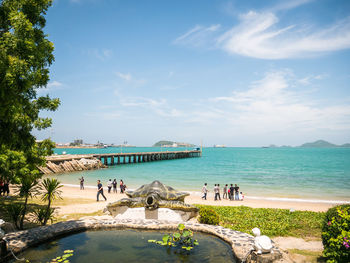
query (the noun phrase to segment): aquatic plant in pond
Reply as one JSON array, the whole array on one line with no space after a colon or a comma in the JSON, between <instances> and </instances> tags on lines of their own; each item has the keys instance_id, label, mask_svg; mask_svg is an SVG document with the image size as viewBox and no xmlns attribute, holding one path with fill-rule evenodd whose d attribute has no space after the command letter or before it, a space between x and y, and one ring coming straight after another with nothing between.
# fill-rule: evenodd
<instances>
[{"instance_id":1,"label":"aquatic plant in pond","mask_svg":"<svg viewBox=\"0 0 350 263\"><path fill-rule=\"evenodd\" d=\"M178 231L171 234L165 234L162 239L161 241L153 240L148 240L149 243L155 243L170 248L174 247L178 253L183 253L187 251L191 251L195 246L199 245L199 244L198 240L194 239L193 238L193 232L190 230L185 228L184 224L179 224L177 229Z\"/></svg>"},{"instance_id":2,"label":"aquatic plant in pond","mask_svg":"<svg viewBox=\"0 0 350 263\"><path fill-rule=\"evenodd\" d=\"M72 257L73 255L74 250L65 250L63 255L61 256L59 256L51 260L50 263L58 263L56 262L68 263L70 262L68 258Z\"/></svg>"}]
</instances>

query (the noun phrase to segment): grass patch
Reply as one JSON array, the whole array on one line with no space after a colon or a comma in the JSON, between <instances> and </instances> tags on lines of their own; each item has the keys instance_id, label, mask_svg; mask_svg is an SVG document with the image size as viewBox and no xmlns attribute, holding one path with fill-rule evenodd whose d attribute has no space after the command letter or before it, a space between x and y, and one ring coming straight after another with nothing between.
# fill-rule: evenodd
<instances>
[{"instance_id":1,"label":"grass patch","mask_svg":"<svg viewBox=\"0 0 350 263\"><path fill-rule=\"evenodd\" d=\"M322 255L322 251L313 251L307 250L293 249L289 249L288 252L293 255L301 255L305 257L304 262L316 263L319 262L326 262L326 260Z\"/></svg>"},{"instance_id":2,"label":"grass patch","mask_svg":"<svg viewBox=\"0 0 350 263\"><path fill-rule=\"evenodd\" d=\"M103 210L100 210L95 212L89 213L78 213L62 215L62 216L54 218L56 219L55 222L58 222L72 220L77 220L83 217L88 216L100 216L104 215Z\"/></svg>"},{"instance_id":3,"label":"grass patch","mask_svg":"<svg viewBox=\"0 0 350 263\"><path fill-rule=\"evenodd\" d=\"M31 213L35 208L42 207L47 207L47 202L42 201L40 196L28 199L27 215L26 216L24 227L26 229L34 227L39 226L39 224L33 222L33 218ZM8 197L0 197L0 218L1 218L8 222L13 221L9 217L5 211L5 206L11 203L24 203L24 199L16 195L13 195ZM93 203L96 201L91 199L77 198L69 198L65 197L62 199L57 199L52 202L52 207L73 205L78 204L84 204ZM103 215L102 210L97 212L91 213L86 214L80 213L65 216L55 216L53 223L60 221L72 220L73 219L78 219L85 216L90 216ZM15 229L10 228L9 231L13 231ZM51 224L50 220L47 225Z\"/></svg>"},{"instance_id":4,"label":"grass patch","mask_svg":"<svg viewBox=\"0 0 350 263\"><path fill-rule=\"evenodd\" d=\"M216 211L220 217L220 226L247 233L251 233L251 230L255 227L259 227L263 235L267 235L271 237L280 236L288 236L301 237L309 239L321 239L321 227L325 213L321 212L299 211L291 212L286 209L260 208L252 208L244 206L233 207L227 206L216 206L196 205L198 208L207 207Z\"/></svg>"}]
</instances>

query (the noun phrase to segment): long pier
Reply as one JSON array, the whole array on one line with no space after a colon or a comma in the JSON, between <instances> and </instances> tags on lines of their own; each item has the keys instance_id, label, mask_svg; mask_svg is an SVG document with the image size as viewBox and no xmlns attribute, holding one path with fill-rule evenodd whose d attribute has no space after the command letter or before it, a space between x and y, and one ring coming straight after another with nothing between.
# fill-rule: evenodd
<instances>
[{"instance_id":1,"label":"long pier","mask_svg":"<svg viewBox=\"0 0 350 263\"><path fill-rule=\"evenodd\" d=\"M155 161L166 160L186 158L199 157L201 156L201 151L197 150L190 151L177 151L147 152L125 153L96 154L92 156L98 159L106 165L109 165L133 163L150 162Z\"/></svg>"},{"instance_id":2,"label":"long pier","mask_svg":"<svg viewBox=\"0 0 350 263\"><path fill-rule=\"evenodd\" d=\"M77 155L73 154L67 155L55 155L46 157L46 167L38 167L44 174L59 173L105 168L110 165L117 165L148 162L167 160L187 158L200 157L203 153L199 150L187 150L185 151L172 151L150 152L121 153L111 153L91 154Z\"/></svg>"}]
</instances>

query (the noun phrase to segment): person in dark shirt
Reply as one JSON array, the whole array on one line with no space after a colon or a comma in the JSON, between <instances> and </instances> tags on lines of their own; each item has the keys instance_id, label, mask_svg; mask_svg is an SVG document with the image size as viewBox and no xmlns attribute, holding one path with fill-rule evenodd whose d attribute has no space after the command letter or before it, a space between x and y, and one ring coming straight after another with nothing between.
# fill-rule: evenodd
<instances>
[{"instance_id":1,"label":"person in dark shirt","mask_svg":"<svg viewBox=\"0 0 350 263\"><path fill-rule=\"evenodd\" d=\"M234 190L233 184L231 184L230 187L230 197L229 197L231 201L233 200Z\"/></svg>"},{"instance_id":2,"label":"person in dark shirt","mask_svg":"<svg viewBox=\"0 0 350 263\"><path fill-rule=\"evenodd\" d=\"M239 188L236 183L234 188L235 192L235 200L239 200Z\"/></svg>"},{"instance_id":3,"label":"person in dark shirt","mask_svg":"<svg viewBox=\"0 0 350 263\"><path fill-rule=\"evenodd\" d=\"M98 180L97 183L98 190L97 191L97 201L99 201L99 196L101 193L102 197L104 197L105 201L107 201L107 199L104 195L103 191L103 187L100 180Z\"/></svg>"},{"instance_id":4,"label":"person in dark shirt","mask_svg":"<svg viewBox=\"0 0 350 263\"><path fill-rule=\"evenodd\" d=\"M84 190L84 177L83 176L79 179L80 181L80 190Z\"/></svg>"},{"instance_id":5,"label":"person in dark shirt","mask_svg":"<svg viewBox=\"0 0 350 263\"><path fill-rule=\"evenodd\" d=\"M113 187L113 192L116 193L117 193L117 182L115 178L112 183Z\"/></svg>"}]
</instances>

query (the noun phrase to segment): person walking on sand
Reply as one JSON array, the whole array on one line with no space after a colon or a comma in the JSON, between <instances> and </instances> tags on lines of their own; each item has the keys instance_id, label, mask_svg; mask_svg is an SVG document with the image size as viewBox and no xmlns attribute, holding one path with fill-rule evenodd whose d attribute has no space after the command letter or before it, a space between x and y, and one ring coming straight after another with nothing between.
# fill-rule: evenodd
<instances>
[{"instance_id":1,"label":"person walking on sand","mask_svg":"<svg viewBox=\"0 0 350 263\"><path fill-rule=\"evenodd\" d=\"M79 179L80 181L80 190L84 190L84 177L83 176Z\"/></svg>"},{"instance_id":2,"label":"person walking on sand","mask_svg":"<svg viewBox=\"0 0 350 263\"><path fill-rule=\"evenodd\" d=\"M229 197L231 201L234 200L233 197L234 193L234 189L233 184L230 184L230 197Z\"/></svg>"},{"instance_id":3,"label":"person walking on sand","mask_svg":"<svg viewBox=\"0 0 350 263\"><path fill-rule=\"evenodd\" d=\"M98 180L97 183L97 189L98 187L97 194L97 201L99 201L99 196L101 193L102 197L106 200L104 201L107 201L107 199L104 195L103 191L103 187L100 180Z\"/></svg>"},{"instance_id":4,"label":"person walking on sand","mask_svg":"<svg viewBox=\"0 0 350 263\"><path fill-rule=\"evenodd\" d=\"M228 192L227 194L228 189L228 185L226 184L223 189L223 199L228 199Z\"/></svg>"},{"instance_id":5,"label":"person walking on sand","mask_svg":"<svg viewBox=\"0 0 350 263\"><path fill-rule=\"evenodd\" d=\"M112 185L112 181L110 178L108 182L107 181L108 193L111 193Z\"/></svg>"},{"instance_id":6,"label":"person walking on sand","mask_svg":"<svg viewBox=\"0 0 350 263\"><path fill-rule=\"evenodd\" d=\"M234 188L235 192L235 200L239 200L239 188L236 183Z\"/></svg>"},{"instance_id":7,"label":"person walking on sand","mask_svg":"<svg viewBox=\"0 0 350 263\"><path fill-rule=\"evenodd\" d=\"M113 188L113 192L116 193L117 193L117 182L115 178L112 183Z\"/></svg>"},{"instance_id":8,"label":"person walking on sand","mask_svg":"<svg viewBox=\"0 0 350 263\"><path fill-rule=\"evenodd\" d=\"M202 199L207 200L207 195L208 191L207 187L207 183L205 183L202 189L202 193L203 193Z\"/></svg>"}]
</instances>

